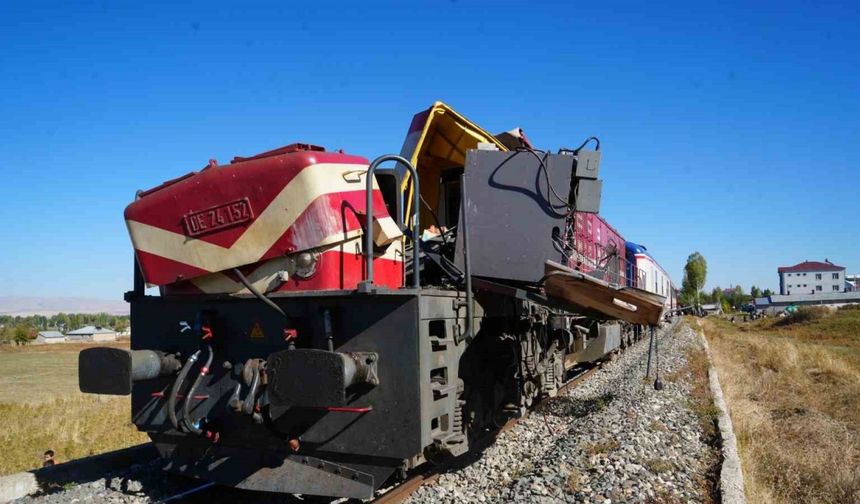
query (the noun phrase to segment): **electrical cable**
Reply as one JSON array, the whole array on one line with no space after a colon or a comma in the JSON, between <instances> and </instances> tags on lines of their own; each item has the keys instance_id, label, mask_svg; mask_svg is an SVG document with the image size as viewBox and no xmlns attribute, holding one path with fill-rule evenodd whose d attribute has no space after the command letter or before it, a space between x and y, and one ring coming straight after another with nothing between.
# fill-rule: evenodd
<instances>
[{"instance_id":1,"label":"electrical cable","mask_svg":"<svg viewBox=\"0 0 860 504\"><path fill-rule=\"evenodd\" d=\"M176 402L178 393L188 374L201 353L201 350L197 350L186 362L180 372L171 389L168 400L168 415L172 425L177 431L181 431L176 415Z\"/></svg>"},{"instance_id":2,"label":"electrical cable","mask_svg":"<svg viewBox=\"0 0 860 504\"><path fill-rule=\"evenodd\" d=\"M543 172L546 183L551 194L560 202L562 206L568 210L568 213L564 214L565 218L570 212L571 205L567 200L559 195L549 178L548 169L545 162L546 152L540 151L544 154L544 158L540 156L535 149L529 147L525 147L522 149L518 149L517 152L528 152L535 156L539 163L540 168ZM557 207L548 197L547 200L551 208L556 209Z\"/></svg>"},{"instance_id":3,"label":"electrical cable","mask_svg":"<svg viewBox=\"0 0 860 504\"><path fill-rule=\"evenodd\" d=\"M455 264L442 253L440 253L439 256L441 260L446 264L445 266L439 265L447 275L458 282L462 282L464 274ZM419 194L419 198L421 202L432 216L434 220L442 238L443 246L447 247L448 243L447 235L451 233L451 229L444 230L436 213L422 195ZM464 204L461 200L460 205Z\"/></svg>"},{"instance_id":4,"label":"electrical cable","mask_svg":"<svg viewBox=\"0 0 860 504\"><path fill-rule=\"evenodd\" d=\"M550 193L560 202L564 205L567 211L563 216L566 220L576 212L576 194L574 194L574 202L572 203L561 197L551 183L545 161L546 153L543 158L537 154L536 150L524 145L521 149L517 149L517 151L526 150L536 157L540 163L540 169L543 170L545 179ZM563 153L567 152L576 155L592 140L595 142L595 150L600 151L600 141L597 137L593 136L586 139L580 146L575 149L563 148L559 149L558 153ZM564 251L565 247L564 243L561 244L562 250L558 250L558 246L554 248L561 253L563 258L569 260L571 253ZM556 208L548 197L548 202L552 208Z\"/></svg>"},{"instance_id":5,"label":"electrical cable","mask_svg":"<svg viewBox=\"0 0 860 504\"><path fill-rule=\"evenodd\" d=\"M571 153L574 155L578 155L579 151L583 149L592 139L595 143L595 150L598 151L600 150L600 140L595 136L591 136L584 141L580 146L575 149L563 148L559 149L558 153L564 153L566 152ZM575 214L576 210L575 205L578 194L574 194L574 202L570 213ZM575 192L578 188L578 185L574 190ZM575 233L574 236L575 239Z\"/></svg>"},{"instance_id":6,"label":"electrical cable","mask_svg":"<svg viewBox=\"0 0 860 504\"><path fill-rule=\"evenodd\" d=\"M569 261L570 257L566 251L564 250L565 246L560 240L555 238L551 238L552 243L554 249L562 255L565 265Z\"/></svg>"},{"instance_id":7,"label":"electrical cable","mask_svg":"<svg viewBox=\"0 0 860 504\"><path fill-rule=\"evenodd\" d=\"M238 268L233 268L233 271L237 276L242 284L255 296L284 317L288 318L285 312L276 304L253 286Z\"/></svg>"},{"instance_id":8,"label":"electrical cable","mask_svg":"<svg viewBox=\"0 0 860 504\"><path fill-rule=\"evenodd\" d=\"M188 431L198 435L202 434L203 431L196 424L196 422L191 421L190 408L190 403L196 390L200 384L204 376L208 373L214 357L214 353L211 345L206 346L208 353L207 358L205 362L188 392L184 400L182 410L182 419Z\"/></svg>"},{"instance_id":9,"label":"electrical cable","mask_svg":"<svg viewBox=\"0 0 860 504\"><path fill-rule=\"evenodd\" d=\"M425 207L430 213L434 220L442 238L444 246L447 246L447 241L446 237L447 231L443 230L436 212L432 209L423 196L419 194L419 198L422 203Z\"/></svg>"},{"instance_id":10,"label":"electrical cable","mask_svg":"<svg viewBox=\"0 0 860 504\"><path fill-rule=\"evenodd\" d=\"M569 152L575 155L591 141L594 140L596 144L595 150L598 151L600 150L600 142L598 138L593 136L586 139L578 148L574 149L564 148L560 148L558 152L560 153L565 152Z\"/></svg>"}]
</instances>

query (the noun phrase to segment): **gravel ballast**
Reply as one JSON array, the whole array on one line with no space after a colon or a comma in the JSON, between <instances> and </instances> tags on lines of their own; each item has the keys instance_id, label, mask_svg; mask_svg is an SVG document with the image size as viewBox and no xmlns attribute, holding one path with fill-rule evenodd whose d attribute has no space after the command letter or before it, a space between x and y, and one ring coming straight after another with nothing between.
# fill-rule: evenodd
<instances>
[{"instance_id":1,"label":"gravel ballast","mask_svg":"<svg viewBox=\"0 0 860 504\"><path fill-rule=\"evenodd\" d=\"M658 331L660 372L664 385L663 391L654 391L654 373L645 381L648 346L647 336L558 397L543 401L532 414L498 436L494 444L472 457L472 464L445 473L417 490L407 501L416 504L443 502L560 502L605 503L622 502L663 504L686 502L712 502L713 475L719 463L718 449L705 442L707 436L690 403L691 375L680 371L687 366L686 351L691 348L702 349L698 335L683 322ZM110 502L119 504L155 502L202 483L162 473L157 462L135 466L102 479L60 489L48 495L18 499L16 503ZM298 497L242 491L218 487L207 490L189 500L193 502L299 502Z\"/></svg>"},{"instance_id":2,"label":"gravel ballast","mask_svg":"<svg viewBox=\"0 0 860 504\"><path fill-rule=\"evenodd\" d=\"M167 473L161 470L162 463L158 460L147 463L135 465L98 479L75 485L66 485L43 495L27 496L11 502L15 504L76 504L81 503L140 504L159 503L167 499L169 503L244 504L265 504L298 503L303 501L293 496L241 490L232 488L215 486L181 499L171 499L181 493L199 487L207 482L182 477Z\"/></svg>"},{"instance_id":3,"label":"gravel ballast","mask_svg":"<svg viewBox=\"0 0 860 504\"><path fill-rule=\"evenodd\" d=\"M439 502L569 502L597 503L628 502L636 503L710 502L711 478L719 459L715 448L704 441L707 436L691 406L689 398L692 387L688 373L675 373L687 365L685 350L702 347L697 334L683 323L658 331L660 370L665 389L658 391L653 388L654 378L644 381L648 354L648 337L642 340L561 396L547 400L533 413L510 430L500 434L494 445L488 448L477 461L467 467L443 474L438 479L415 492L409 501L413 504Z\"/></svg>"}]
</instances>

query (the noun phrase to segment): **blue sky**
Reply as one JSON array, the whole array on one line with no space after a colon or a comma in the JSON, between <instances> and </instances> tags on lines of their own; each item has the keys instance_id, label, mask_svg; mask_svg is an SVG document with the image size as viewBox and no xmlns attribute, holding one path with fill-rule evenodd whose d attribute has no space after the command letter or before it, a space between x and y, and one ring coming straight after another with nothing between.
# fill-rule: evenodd
<instances>
[{"instance_id":1,"label":"blue sky","mask_svg":"<svg viewBox=\"0 0 860 504\"><path fill-rule=\"evenodd\" d=\"M412 115L441 99L493 132L521 126L538 146L551 149L574 145L593 134L602 140L603 215L629 239L646 244L679 284L686 255L698 249L709 262L708 286L736 284L777 288L777 266L827 258L860 274L858 219L860 139L860 16L856 4L773 2L753 3L655 3L431 2L417 4L352 2L333 4L179 2L42 2L6 0L0 10L0 295L57 295L117 298L130 287L131 248L121 214L135 191L202 167L210 157L223 162L301 140L368 156L399 151Z\"/></svg>"}]
</instances>

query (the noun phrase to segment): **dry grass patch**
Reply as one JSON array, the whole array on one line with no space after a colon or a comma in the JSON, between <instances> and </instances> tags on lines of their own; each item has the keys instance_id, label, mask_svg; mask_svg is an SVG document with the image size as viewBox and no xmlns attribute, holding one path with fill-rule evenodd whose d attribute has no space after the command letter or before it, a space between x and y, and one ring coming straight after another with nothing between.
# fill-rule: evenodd
<instances>
[{"instance_id":1,"label":"dry grass patch","mask_svg":"<svg viewBox=\"0 0 860 504\"><path fill-rule=\"evenodd\" d=\"M609 440L604 440L589 444L585 446L585 451L587 454L592 456L602 454L607 454L616 450L620 447L620 443L617 440L611 439Z\"/></svg>"},{"instance_id":2,"label":"dry grass patch","mask_svg":"<svg viewBox=\"0 0 860 504\"><path fill-rule=\"evenodd\" d=\"M644 504L687 504L683 500L677 497L667 490L663 489L656 491L654 497L647 497Z\"/></svg>"},{"instance_id":3,"label":"dry grass patch","mask_svg":"<svg viewBox=\"0 0 860 504\"><path fill-rule=\"evenodd\" d=\"M572 468L569 473L566 480L566 490L570 493L575 493L579 491L581 486L580 481L582 477L582 473L576 468Z\"/></svg>"},{"instance_id":4,"label":"dry grass patch","mask_svg":"<svg viewBox=\"0 0 860 504\"><path fill-rule=\"evenodd\" d=\"M702 348L695 347L688 350L686 355L687 361L687 370L692 388L688 404L697 417L706 443L711 446L718 446L719 441L717 425L719 410L714 404L710 389L708 371L710 365L706 354Z\"/></svg>"},{"instance_id":5,"label":"dry grass patch","mask_svg":"<svg viewBox=\"0 0 860 504\"><path fill-rule=\"evenodd\" d=\"M745 330L721 320L707 319L704 324L737 435L744 473L748 501L762 504L803 502L828 503L860 502L860 393L860 310L839 310L832 313L819 312L788 323L781 319L760 320L748 325Z\"/></svg>"},{"instance_id":6,"label":"dry grass patch","mask_svg":"<svg viewBox=\"0 0 860 504\"><path fill-rule=\"evenodd\" d=\"M0 346L0 403L38 403L52 400L59 397L69 397L79 395L77 369L78 352L96 345L74 344L50 344L52 345ZM119 342L104 346L113 346L119 348L128 348L128 342Z\"/></svg>"},{"instance_id":7,"label":"dry grass patch","mask_svg":"<svg viewBox=\"0 0 860 504\"><path fill-rule=\"evenodd\" d=\"M57 462L62 462L147 442L149 437L137 431L130 421L130 400L126 397L81 396L70 399L59 399L39 404L0 404L0 444L3 448L3 455L0 459L0 475L39 467L45 450L55 450Z\"/></svg>"},{"instance_id":8,"label":"dry grass patch","mask_svg":"<svg viewBox=\"0 0 860 504\"><path fill-rule=\"evenodd\" d=\"M708 448L705 472L695 475L704 503L720 502L717 484L719 477L720 459L719 450L720 440L717 425L719 410L714 404L710 390L708 373L710 365L704 349L697 345L686 348L685 354L686 364L672 372L668 379L690 384L690 390L687 400L687 406L696 416L701 432L701 439ZM646 468L656 474L670 470L667 463L658 459L652 459L642 463ZM651 425L651 430L658 431L660 426ZM664 500L657 500L653 502L675 502ZM667 429L663 424L663 430Z\"/></svg>"},{"instance_id":9,"label":"dry grass patch","mask_svg":"<svg viewBox=\"0 0 860 504\"><path fill-rule=\"evenodd\" d=\"M51 449L55 451L57 460L61 462L118 449L148 441L148 437L138 432L131 423L130 398L86 395L79 393L77 382L77 355L79 351L93 345L58 344L0 348L0 445L3 451L0 457L0 475L40 467L44 451ZM128 347L126 341L111 346Z\"/></svg>"},{"instance_id":10,"label":"dry grass patch","mask_svg":"<svg viewBox=\"0 0 860 504\"><path fill-rule=\"evenodd\" d=\"M642 466L654 474L659 474L668 472L673 469L673 466L668 462L662 459L652 458L643 461Z\"/></svg>"},{"instance_id":11,"label":"dry grass patch","mask_svg":"<svg viewBox=\"0 0 860 504\"><path fill-rule=\"evenodd\" d=\"M658 420L654 420L648 425L649 430L656 432L665 432L668 430L666 425L662 422Z\"/></svg>"}]
</instances>

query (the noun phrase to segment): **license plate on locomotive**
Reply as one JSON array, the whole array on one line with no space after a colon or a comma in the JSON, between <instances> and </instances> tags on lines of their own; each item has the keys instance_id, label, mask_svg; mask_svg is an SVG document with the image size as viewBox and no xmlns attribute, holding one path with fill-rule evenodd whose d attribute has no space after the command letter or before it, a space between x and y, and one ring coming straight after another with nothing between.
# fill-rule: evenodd
<instances>
[{"instance_id":1,"label":"license plate on locomotive","mask_svg":"<svg viewBox=\"0 0 860 504\"><path fill-rule=\"evenodd\" d=\"M248 198L243 198L238 200L216 206L203 210L191 212L184 216L185 227L187 236L194 237L213 232L247 222L253 219L253 213Z\"/></svg>"}]
</instances>

